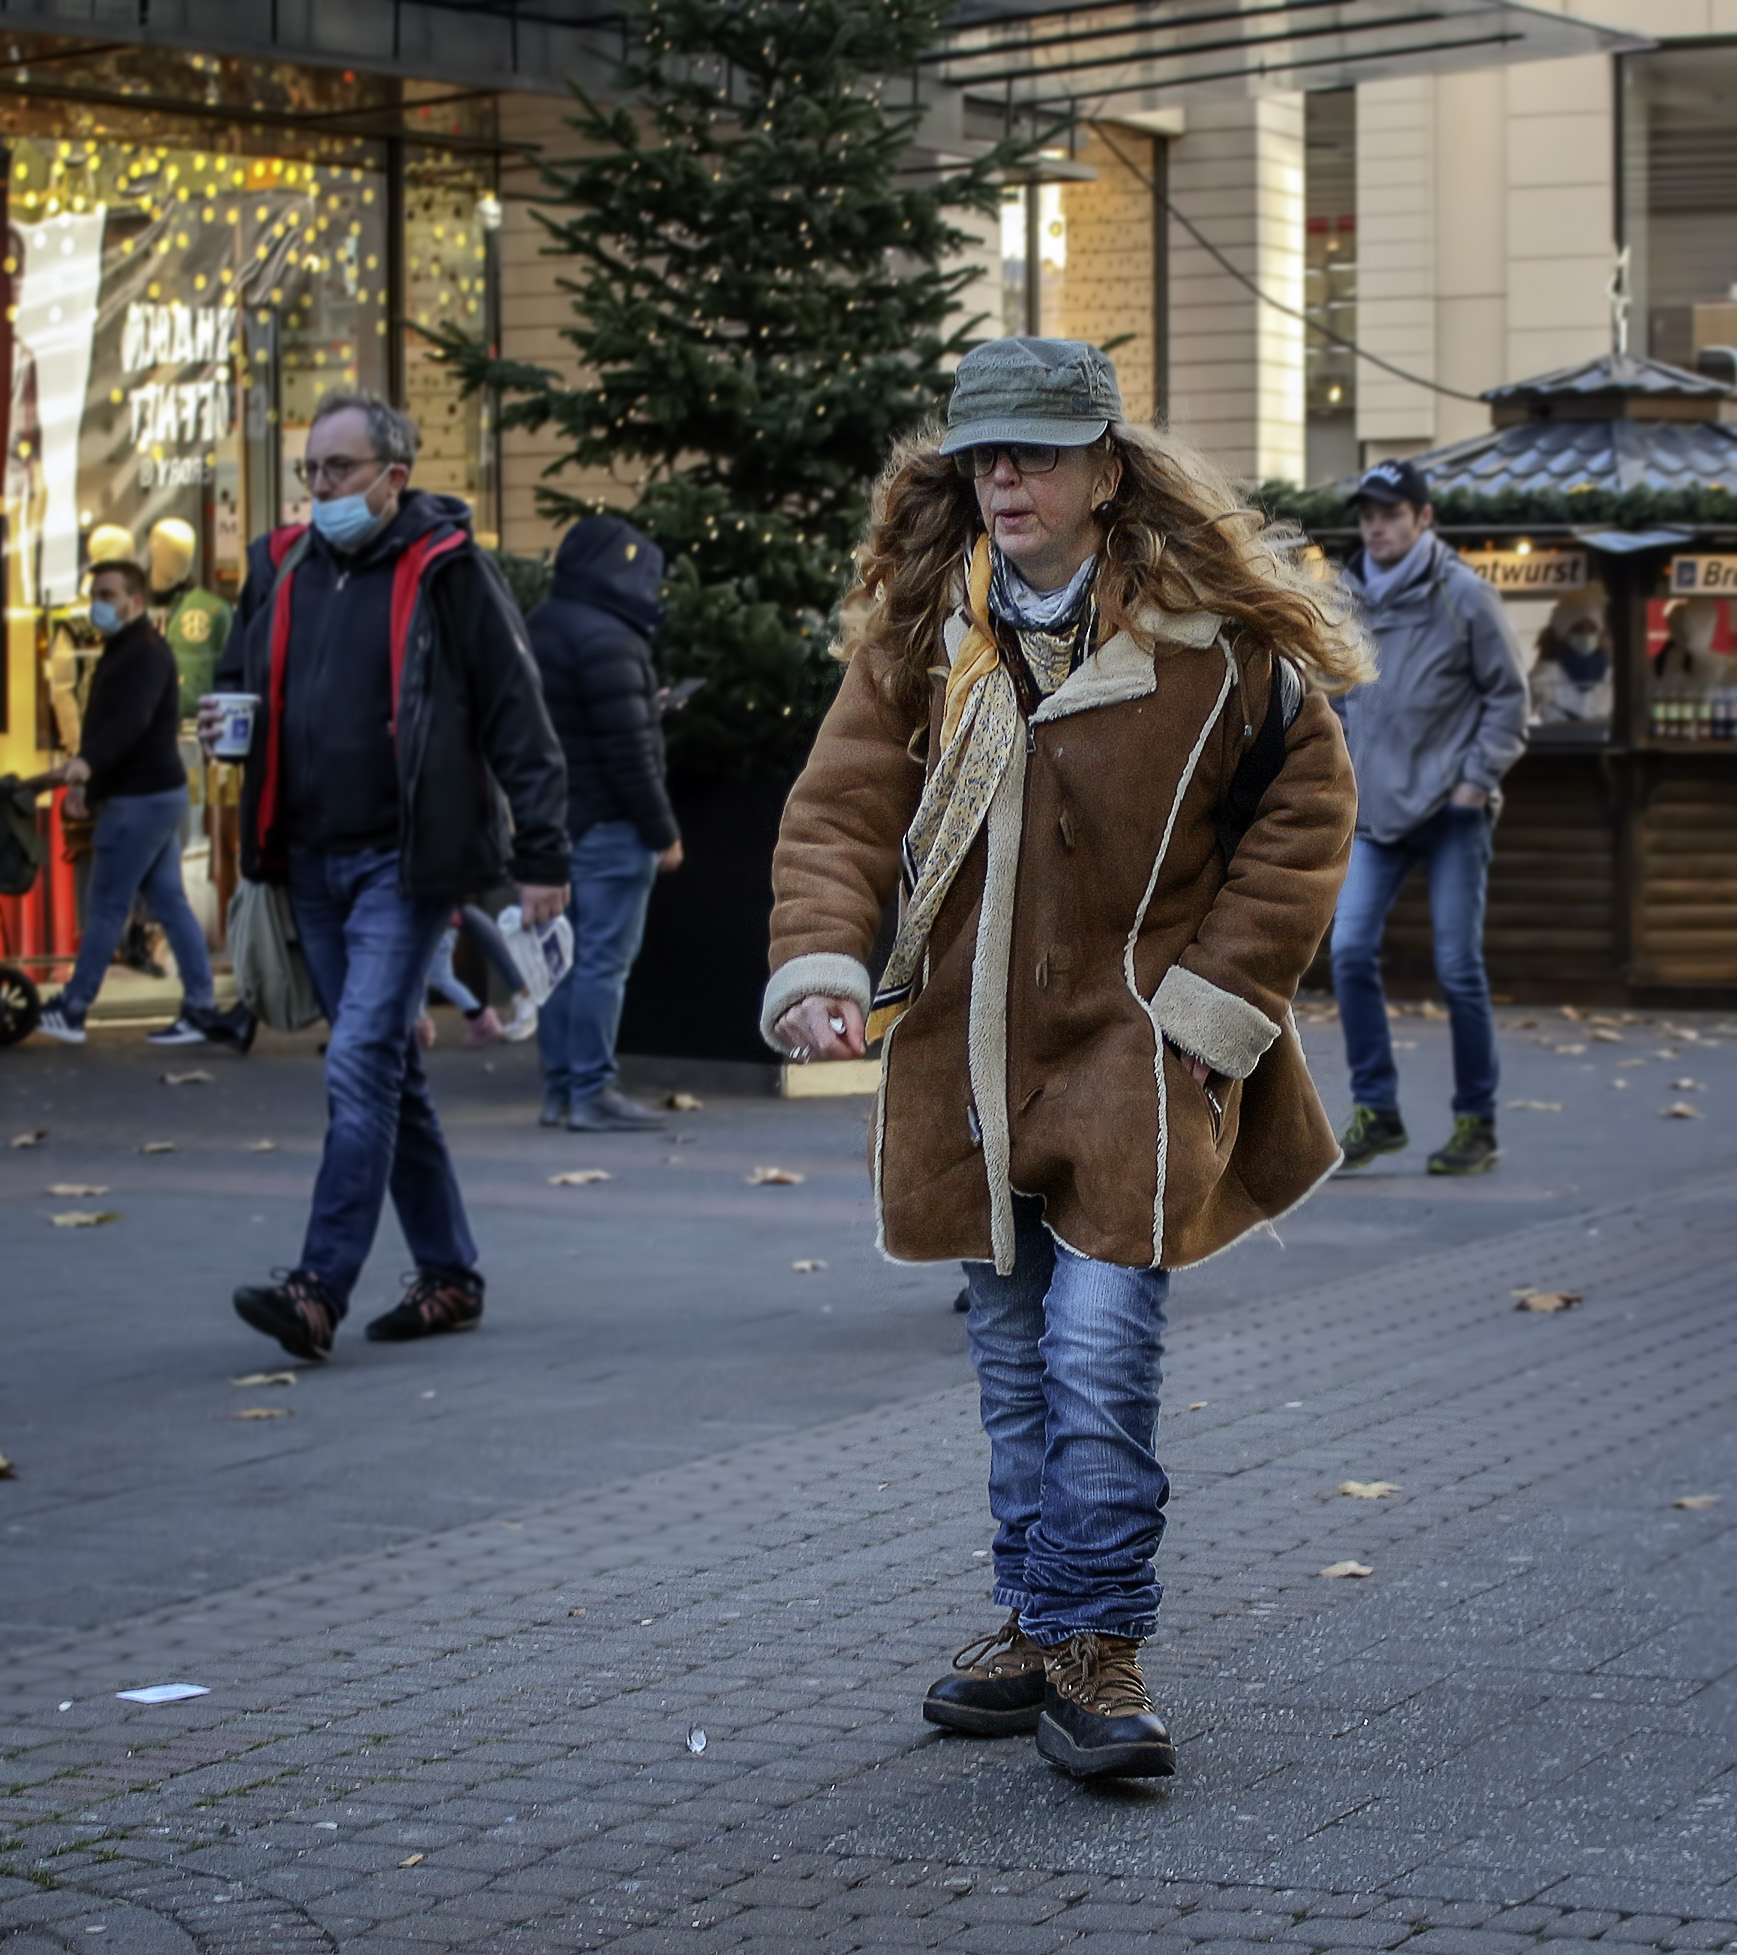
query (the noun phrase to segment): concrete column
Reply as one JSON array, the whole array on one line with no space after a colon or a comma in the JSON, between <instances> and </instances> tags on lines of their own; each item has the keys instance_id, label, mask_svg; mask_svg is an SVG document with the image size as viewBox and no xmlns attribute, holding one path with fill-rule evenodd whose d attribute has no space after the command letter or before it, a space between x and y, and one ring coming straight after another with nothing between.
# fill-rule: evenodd
<instances>
[{"instance_id":1,"label":"concrete column","mask_svg":"<svg viewBox=\"0 0 1737 1955\"><path fill-rule=\"evenodd\" d=\"M1435 89L1429 76L1361 85L1357 101L1357 221L1358 343L1428 381L1436 378ZM1363 360L1357 374L1357 432L1367 460L1416 452L1436 442L1436 395Z\"/></svg>"},{"instance_id":2,"label":"concrete column","mask_svg":"<svg viewBox=\"0 0 1737 1955\"><path fill-rule=\"evenodd\" d=\"M1258 299L1173 221L1170 227L1170 354L1171 424L1236 476L1251 482L1277 478L1301 482L1305 472L1302 322ZM1301 95L1190 102L1187 133L1172 144L1169 181L1172 201L1230 261L1264 291L1300 313L1304 294L1304 133Z\"/></svg>"}]
</instances>

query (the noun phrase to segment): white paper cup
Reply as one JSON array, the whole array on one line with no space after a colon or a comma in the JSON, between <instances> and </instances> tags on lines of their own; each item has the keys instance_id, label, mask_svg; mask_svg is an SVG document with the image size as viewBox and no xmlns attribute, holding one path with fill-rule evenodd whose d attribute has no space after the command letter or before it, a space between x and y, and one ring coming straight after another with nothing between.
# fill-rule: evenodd
<instances>
[{"instance_id":1,"label":"white paper cup","mask_svg":"<svg viewBox=\"0 0 1737 1955\"><path fill-rule=\"evenodd\" d=\"M257 711L261 703L260 696L246 693L219 693L214 696L221 715L218 733L212 749L213 756L220 760L238 761L246 758L251 748Z\"/></svg>"}]
</instances>

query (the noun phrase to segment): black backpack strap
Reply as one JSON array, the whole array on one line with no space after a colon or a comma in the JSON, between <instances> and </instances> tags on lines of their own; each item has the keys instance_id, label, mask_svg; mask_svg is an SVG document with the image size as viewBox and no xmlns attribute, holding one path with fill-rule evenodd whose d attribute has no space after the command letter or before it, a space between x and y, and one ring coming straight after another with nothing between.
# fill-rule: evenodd
<instances>
[{"instance_id":1,"label":"black backpack strap","mask_svg":"<svg viewBox=\"0 0 1737 1955\"><path fill-rule=\"evenodd\" d=\"M1281 771L1286 757L1286 736L1301 709L1305 693L1301 677L1289 660L1274 654L1267 709L1260 727L1246 746L1232 779L1216 824L1217 841L1226 871L1247 831L1256 818L1261 802Z\"/></svg>"}]
</instances>

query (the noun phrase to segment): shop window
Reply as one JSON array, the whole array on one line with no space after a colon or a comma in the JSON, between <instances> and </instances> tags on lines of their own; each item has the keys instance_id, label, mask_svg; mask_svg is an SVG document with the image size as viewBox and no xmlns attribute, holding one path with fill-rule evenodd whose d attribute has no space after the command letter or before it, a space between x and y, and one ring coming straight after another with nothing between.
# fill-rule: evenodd
<instances>
[{"instance_id":1,"label":"shop window","mask_svg":"<svg viewBox=\"0 0 1737 1955\"><path fill-rule=\"evenodd\" d=\"M1513 542L1488 541L1461 547L1461 559L1500 594L1527 673L1531 738L1540 745L1602 744L1609 738L1614 712L1615 674L1608 594L1596 576L1596 560L1586 549L1571 545L1537 545L1525 537Z\"/></svg>"},{"instance_id":2,"label":"shop window","mask_svg":"<svg viewBox=\"0 0 1737 1955\"><path fill-rule=\"evenodd\" d=\"M1310 327L1329 329L1342 340L1355 340L1357 287L1356 171L1356 90L1348 89L1309 93L1305 98L1305 316ZM1306 474L1311 484L1357 473L1357 360L1350 348L1314 329L1305 334Z\"/></svg>"},{"instance_id":3,"label":"shop window","mask_svg":"<svg viewBox=\"0 0 1737 1955\"><path fill-rule=\"evenodd\" d=\"M1737 361L1737 129L1730 107L1737 90L1737 43L1673 47L1621 60L1621 210L1634 310L1631 330L1636 350L1691 371L1701 367L1728 380Z\"/></svg>"}]
</instances>

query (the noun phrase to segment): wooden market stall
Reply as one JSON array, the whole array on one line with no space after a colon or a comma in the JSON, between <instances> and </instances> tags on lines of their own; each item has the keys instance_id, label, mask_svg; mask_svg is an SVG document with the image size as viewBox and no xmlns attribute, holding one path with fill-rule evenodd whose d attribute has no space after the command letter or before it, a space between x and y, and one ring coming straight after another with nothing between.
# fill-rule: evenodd
<instances>
[{"instance_id":1,"label":"wooden market stall","mask_svg":"<svg viewBox=\"0 0 1737 1955\"><path fill-rule=\"evenodd\" d=\"M1509 774L1492 867L1486 944L1493 989L1509 998L1721 1006L1737 1001L1737 430L1732 389L1705 375L1616 354L1489 392L1491 432L1414 458L1431 480L1441 534L1502 593L1531 670L1534 721L1528 750ZM1414 876L1389 925L1387 964L1402 991L1431 977L1427 891ZM1599 661L1563 648L1588 643L1595 625L1607 669L1585 688ZM1334 553L1356 540L1348 530L1317 531Z\"/></svg>"}]
</instances>

